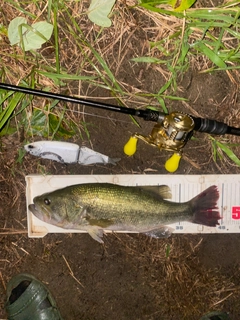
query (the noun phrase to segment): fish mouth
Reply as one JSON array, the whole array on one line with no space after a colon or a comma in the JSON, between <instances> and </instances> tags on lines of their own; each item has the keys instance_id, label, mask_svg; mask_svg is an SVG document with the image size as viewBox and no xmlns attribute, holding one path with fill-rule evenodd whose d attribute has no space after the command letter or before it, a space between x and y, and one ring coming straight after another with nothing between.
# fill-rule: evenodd
<instances>
[{"instance_id":1,"label":"fish mouth","mask_svg":"<svg viewBox=\"0 0 240 320\"><path fill-rule=\"evenodd\" d=\"M36 208L35 204L30 204L28 207L29 210L35 215L39 214L38 213L38 212Z\"/></svg>"},{"instance_id":2,"label":"fish mouth","mask_svg":"<svg viewBox=\"0 0 240 320\"><path fill-rule=\"evenodd\" d=\"M28 207L28 208L38 219L43 220L43 216L40 211L38 211L35 204L30 204Z\"/></svg>"},{"instance_id":3,"label":"fish mouth","mask_svg":"<svg viewBox=\"0 0 240 320\"><path fill-rule=\"evenodd\" d=\"M39 206L33 203L28 206L28 208L32 213L33 215L42 221L47 223L51 223L51 219L48 212L44 211L42 211L41 206L39 209Z\"/></svg>"}]
</instances>

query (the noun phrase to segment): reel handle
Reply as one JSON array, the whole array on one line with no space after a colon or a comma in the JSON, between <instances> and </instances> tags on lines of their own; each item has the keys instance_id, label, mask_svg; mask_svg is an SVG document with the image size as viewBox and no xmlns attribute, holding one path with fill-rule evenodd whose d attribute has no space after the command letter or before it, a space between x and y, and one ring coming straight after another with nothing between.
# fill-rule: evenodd
<instances>
[{"instance_id":1,"label":"reel handle","mask_svg":"<svg viewBox=\"0 0 240 320\"><path fill-rule=\"evenodd\" d=\"M172 173L176 171L178 169L179 165L179 164L181 157L180 153L174 153L165 163L165 168L168 172Z\"/></svg>"},{"instance_id":2,"label":"reel handle","mask_svg":"<svg viewBox=\"0 0 240 320\"><path fill-rule=\"evenodd\" d=\"M131 156L135 154L137 147L138 138L134 136L131 136L127 143L125 144L124 148L124 152L126 155Z\"/></svg>"}]
</instances>

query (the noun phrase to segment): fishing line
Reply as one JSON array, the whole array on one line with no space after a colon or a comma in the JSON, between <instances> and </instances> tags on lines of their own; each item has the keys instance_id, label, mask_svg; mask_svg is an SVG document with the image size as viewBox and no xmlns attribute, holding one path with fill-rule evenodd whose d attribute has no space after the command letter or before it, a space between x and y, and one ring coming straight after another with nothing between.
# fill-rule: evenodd
<instances>
[{"instance_id":1,"label":"fishing line","mask_svg":"<svg viewBox=\"0 0 240 320\"><path fill-rule=\"evenodd\" d=\"M119 122L130 124L133 124L133 122L122 120L114 118L102 116L94 114L89 113L82 111L78 111L70 109L66 109L63 107L58 107L58 109L63 110L65 110L67 112L72 112L85 115L90 116L91 116L95 117L109 120Z\"/></svg>"},{"instance_id":2,"label":"fishing line","mask_svg":"<svg viewBox=\"0 0 240 320\"><path fill-rule=\"evenodd\" d=\"M195 131L218 135L228 134L233 135L240 136L240 128L229 126L225 123L210 119L204 118L198 118L188 114L176 111L166 114L165 113L150 109L140 109L128 108L121 106L113 105L96 101L59 94L45 91L8 84L0 83L0 89L23 93L31 95L63 101L110 111L122 113L141 118L147 121L153 121L155 124L151 132L148 136L144 136L138 133L133 134L123 148L126 155L131 156L136 152L137 141L140 139L152 146L156 147L160 150L166 150L175 153L165 162L165 167L167 171L172 172L176 171L183 152L183 148L190 139ZM121 120L117 120L92 114L90 115L93 116L114 121L120 121L126 123L130 123ZM72 112L85 113L85 112L71 110Z\"/></svg>"},{"instance_id":3,"label":"fishing line","mask_svg":"<svg viewBox=\"0 0 240 320\"><path fill-rule=\"evenodd\" d=\"M147 121L153 121L158 123L162 123L168 121L173 121L179 124L183 120L180 114L184 116L189 118L188 124L192 122L194 123L190 125L192 130L214 134L218 135L229 134L240 136L240 128L231 127L226 124L222 122L217 121L204 118L197 118L187 114L182 114L181 112L177 112L178 116L172 116L168 119L165 118L169 116L165 113L150 109L140 109L128 108L121 106L113 105L96 101L70 96L39 90L25 87L2 83L0 83L0 89L23 93L36 96L69 102L101 109L122 113L142 118Z\"/></svg>"}]
</instances>

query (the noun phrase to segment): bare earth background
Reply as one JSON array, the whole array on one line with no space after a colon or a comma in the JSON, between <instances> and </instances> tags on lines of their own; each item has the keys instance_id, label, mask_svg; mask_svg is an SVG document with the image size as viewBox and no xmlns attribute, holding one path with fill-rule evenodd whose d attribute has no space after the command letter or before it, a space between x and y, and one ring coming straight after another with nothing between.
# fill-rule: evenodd
<instances>
[{"instance_id":1,"label":"bare earth background","mask_svg":"<svg viewBox=\"0 0 240 320\"><path fill-rule=\"evenodd\" d=\"M0 319L6 319L4 308L6 283L13 275L20 272L30 272L47 284L56 299L64 319L69 320L90 319L107 320L113 319L171 320L187 319L196 320L208 311L221 310L229 312L233 320L240 320L240 263L240 234L212 235L174 235L170 238L161 240L150 239L142 235L106 235L104 247L85 234L49 235L41 239L28 239L26 232L25 174L166 174L164 164L170 153L161 152L139 141L137 154L130 158L123 154L123 147L132 133L137 132L148 135L152 128L152 124L140 120L141 128L137 128L126 115L84 108L86 113L93 113L107 118L85 115L84 120L88 125L90 141L84 131L82 137L75 138L74 142L90 147L113 158L122 158L116 166L93 165L86 167L78 165L65 165L25 155L22 165L16 162L19 148L23 147L25 137L23 132L0 139L0 192L1 196L0 219ZM239 127L239 106L238 73L230 75L224 72L200 73L197 65L191 65L187 73L180 79L177 94L188 99L187 103L179 102L169 102L169 111L178 110L198 116L212 118ZM136 64L129 60L137 52L141 54L145 47L144 28L140 13L132 12L136 19L135 32L127 39L128 49L121 64L115 59L114 50L109 58L120 82L126 82L134 88L142 88L149 92L156 92L164 82L162 75L155 66ZM214 162L209 136L197 132L196 139L187 144L180 167L176 174L239 174L239 168L226 158ZM87 95L97 97L108 96L104 90L92 90L86 88ZM239 143L239 138L227 136L222 138L233 143ZM239 146L233 150L240 157ZM108 98L107 102L115 104L115 100Z\"/></svg>"}]
</instances>

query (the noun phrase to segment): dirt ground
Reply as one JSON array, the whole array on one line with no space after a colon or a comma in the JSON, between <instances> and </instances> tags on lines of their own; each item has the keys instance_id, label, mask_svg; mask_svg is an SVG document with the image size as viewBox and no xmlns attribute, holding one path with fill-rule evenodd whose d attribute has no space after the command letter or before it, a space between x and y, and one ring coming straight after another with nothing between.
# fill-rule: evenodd
<instances>
[{"instance_id":1,"label":"dirt ground","mask_svg":"<svg viewBox=\"0 0 240 320\"><path fill-rule=\"evenodd\" d=\"M92 319L105 320L111 319L168 320L196 320L209 311L222 310L229 312L232 320L240 320L240 263L240 234L210 235L173 235L167 239L151 239L143 235L107 234L104 245L100 245L86 234L50 234L40 239L28 239L27 232L25 186L25 175L32 174L166 174L164 163L170 154L139 142L137 153L132 158L123 154L123 147L130 135L136 131L146 135L150 133L153 124L139 119L142 128L137 128L128 116L89 108L84 111L108 118L84 115L84 121L89 124L90 141L83 132L83 137L75 138L75 142L92 148L113 158L122 158L116 166L102 165L81 166L77 165L66 165L26 155L21 164L16 162L18 151L24 144L24 133L1 138L0 155L0 192L1 196L0 217L0 319L6 319L4 308L6 284L12 275L22 272L31 273L47 284L56 299L64 320ZM177 95L186 98L187 102L169 101L169 111L178 110L197 116L212 118L239 127L240 105L237 74L231 74L232 78L226 72L200 73L197 67L192 65L179 81ZM195 133L197 139L189 141L184 150L184 156L176 174L239 174L239 168L228 159L214 161L210 138L206 134ZM156 68L131 62L126 56L117 74L119 81L127 81L134 87L144 88L150 92L156 92L164 80ZM221 139L235 144L240 142L239 137L226 136ZM95 90L90 95L102 96L102 92ZM237 146L234 151L240 157L240 150ZM131 41L136 45L137 41L133 36ZM110 99L106 101L115 104L115 100ZM166 254L167 247L171 251ZM141 50L141 42L139 48L134 50Z\"/></svg>"}]
</instances>

